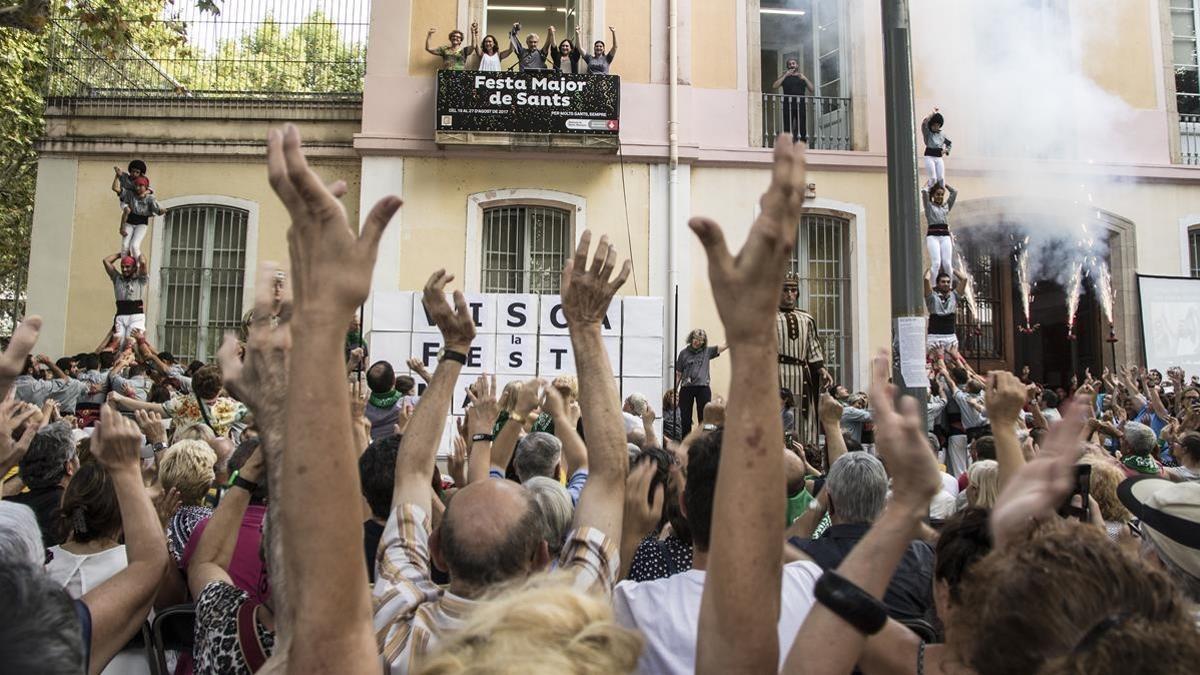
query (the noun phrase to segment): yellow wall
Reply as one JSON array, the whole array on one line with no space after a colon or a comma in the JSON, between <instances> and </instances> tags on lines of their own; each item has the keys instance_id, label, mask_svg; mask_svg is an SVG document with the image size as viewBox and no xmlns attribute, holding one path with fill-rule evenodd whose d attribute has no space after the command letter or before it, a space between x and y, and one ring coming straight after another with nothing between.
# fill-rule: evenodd
<instances>
[{"instance_id":1,"label":"yellow wall","mask_svg":"<svg viewBox=\"0 0 1200 675\"><path fill-rule=\"evenodd\" d=\"M432 49L448 43L447 33L456 28L468 32L469 26L456 27L457 15L457 3L449 0L411 0L411 12L409 62L409 73L414 76L434 76L441 65L441 59L425 52L424 47L426 34L431 27L437 29L430 42ZM470 38L469 32L465 37L464 44L469 44ZM506 37L497 36L503 41Z\"/></svg>"},{"instance_id":2,"label":"yellow wall","mask_svg":"<svg viewBox=\"0 0 1200 675\"><path fill-rule=\"evenodd\" d=\"M466 218L469 195L490 190L521 188L535 188L560 191L587 197L586 221L595 242L606 233L624 260L632 253L639 293L647 294L648 256L648 172L645 164L625 164L625 191L623 195L620 165L570 161L499 161L408 159L405 163L403 193L405 197L401 242L400 289L420 289L432 271L443 267L463 280L466 244ZM623 294L635 294L632 278L622 289ZM628 230L625 217L626 194L628 198Z\"/></svg>"},{"instance_id":3,"label":"yellow wall","mask_svg":"<svg viewBox=\"0 0 1200 675\"><path fill-rule=\"evenodd\" d=\"M692 0L690 19L692 52L691 56L692 86L715 89L737 89L736 29L737 21L737 3L732 1ZM754 53L753 58L758 60L758 55Z\"/></svg>"},{"instance_id":4,"label":"yellow wall","mask_svg":"<svg viewBox=\"0 0 1200 675\"><path fill-rule=\"evenodd\" d=\"M102 258L118 250L120 242L118 227L120 213L115 196L110 190L114 164L124 164L129 158L100 158L80 161L77 186L62 186L76 193L75 222L71 253L67 315L66 353L93 350L111 325L114 305L112 287L102 267ZM159 160L146 155L150 178L157 198L163 200L190 195L220 195L252 201L259 205L258 261L246 261L251 274L259 260L277 260L287 266L286 230L290 223L285 210L268 185L264 158L250 157L239 161ZM348 183L348 191L343 200L352 223L358 223L359 165L357 161L312 159L312 164L328 183L341 178ZM162 235L162 218L155 218L142 247L148 258ZM159 279L151 279L152 288L158 285Z\"/></svg>"},{"instance_id":5,"label":"yellow wall","mask_svg":"<svg viewBox=\"0 0 1200 675\"><path fill-rule=\"evenodd\" d=\"M1154 54L1161 49L1160 45L1151 43L1154 36L1148 2L1132 2L1128 0L1077 0L1072 5L1071 21L1075 39L1080 48L1079 56L1084 72L1106 91L1118 96L1134 108L1148 109L1155 108L1157 103L1156 82L1158 75L1154 67Z\"/></svg>"},{"instance_id":6,"label":"yellow wall","mask_svg":"<svg viewBox=\"0 0 1200 675\"><path fill-rule=\"evenodd\" d=\"M616 29L619 40L619 48L611 68L612 74L621 76L624 82L639 83L646 83L650 81L651 4L645 0L609 0L605 7L606 15L604 19L605 33L603 38L607 43L611 42L611 35L606 28L610 26ZM591 45L583 45L590 53Z\"/></svg>"}]
</instances>

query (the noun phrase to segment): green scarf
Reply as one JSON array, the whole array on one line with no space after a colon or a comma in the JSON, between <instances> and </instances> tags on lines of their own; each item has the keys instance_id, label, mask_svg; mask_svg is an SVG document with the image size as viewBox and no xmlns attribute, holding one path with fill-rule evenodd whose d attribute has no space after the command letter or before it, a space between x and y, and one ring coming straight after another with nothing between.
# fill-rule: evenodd
<instances>
[{"instance_id":1,"label":"green scarf","mask_svg":"<svg viewBox=\"0 0 1200 675\"><path fill-rule=\"evenodd\" d=\"M1123 465L1141 474L1156 475L1159 473L1159 468L1157 463L1150 456L1132 455L1122 459Z\"/></svg>"},{"instance_id":2,"label":"green scarf","mask_svg":"<svg viewBox=\"0 0 1200 675\"><path fill-rule=\"evenodd\" d=\"M369 399L369 404L376 408L389 409L395 405L401 397L401 393L394 389L382 394L378 394L372 393Z\"/></svg>"}]
</instances>

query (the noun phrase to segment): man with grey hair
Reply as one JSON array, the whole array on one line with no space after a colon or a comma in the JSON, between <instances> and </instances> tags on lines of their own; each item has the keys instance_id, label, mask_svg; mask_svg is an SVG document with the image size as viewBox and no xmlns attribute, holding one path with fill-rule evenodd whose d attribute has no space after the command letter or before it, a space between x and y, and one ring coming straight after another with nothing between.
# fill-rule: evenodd
<instances>
[{"instance_id":1,"label":"man with grey hair","mask_svg":"<svg viewBox=\"0 0 1200 675\"><path fill-rule=\"evenodd\" d=\"M1160 463L1154 458L1154 454L1158 447L1158 440L1154 432L1149 426L1136 422L1129 422L1124 425L1121 444L1122 468L1127 477L1144 476L1156 476L1160 478L1165 478L1166 474Z\"/></svg>"},{"instance_id":2,"label":"man with grey hair","mask_svg":"<svg viewBox=\"0 0 1200 675\"><path fill-rule=\"evenodd\" d=\"M36 433L27 452L19 463L19 475L29 491L12 497L11 501L24 504L35 512L46 548L62 543L59 509L66 486L79 467L79 463L71 430L65 422L58 422L47 426Z\"/></svg>"},{"instance_id":3,"label":"man with grey hair","mask_svg":"<svg viewBox=\"0 0 1200 675\"><path fill-rule=\"evenodd\" d=\"M544 432L533 432L528 434L519 441L514 456L513 467L522 483L539 476L557 480L561 470L562 442L558 437ZM570 496L572 505L576 504L587 480L588 469L584 467L575 471L568 479L566 490ZM492 478L503 478L502 474L494 467L491 472Z\"/></svg>"},{"instance_id":4,"label":"man with grey hair","mask_svg":"<svg viewBox=\"0 0 1200 675\"><path fill-rule=\"evenodd\" d=\"M888 478L881 460L864 452L849 452L837 459L830 468L819 501L827 507L832 525L816 539L791 538L790 543L824 570L836 569L859 541L863 538L886 504L888 491ZM932 546L922 540L911 542L890 582L883 599L890 616L901 621L916 619L931 620L933 611L932 580L934 558Z\"/></svg>"}]
</instances>

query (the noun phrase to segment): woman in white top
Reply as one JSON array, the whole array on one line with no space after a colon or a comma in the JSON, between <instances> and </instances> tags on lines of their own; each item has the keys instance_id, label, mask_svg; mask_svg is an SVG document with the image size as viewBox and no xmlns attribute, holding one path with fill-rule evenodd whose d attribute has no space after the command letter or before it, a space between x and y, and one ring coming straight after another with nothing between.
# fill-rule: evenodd
<instances>
[{"instance_id":1,"label":"woman in white top","mask_svg":"<svg viewBox=\"0 0 1200 675\"><path fill-rule=\"evenodd\" d=\"M63 587L72 598L79 599L128 566L126 547L119 543L122 531L122 524L117 496L111 478L97 463L88 463L81 466L64 492L62 503L62 523L67 535L65 543L50 549L52 558L46 567L48 576ZM117 654L101 672L105 675L150 675L149 663L143 649L128 649Z\"/></svg>"},{"instance_id":2,"label":"woman in white top","mask_svg":"<svg viewBox=\"0 0 1200 675\"><path fill-rule=\"evenodd\" d=\"M503 51L499 51L498 41L492 34L485 36L479 47L480 61L478 68L479 71L493 72L498 72L502 70L501 64L502 60L508 57L512 52L511 46ZM478 28L477 24L473 24L472 27L473 36L477 34Z\"/></svg>"}]
</instances>

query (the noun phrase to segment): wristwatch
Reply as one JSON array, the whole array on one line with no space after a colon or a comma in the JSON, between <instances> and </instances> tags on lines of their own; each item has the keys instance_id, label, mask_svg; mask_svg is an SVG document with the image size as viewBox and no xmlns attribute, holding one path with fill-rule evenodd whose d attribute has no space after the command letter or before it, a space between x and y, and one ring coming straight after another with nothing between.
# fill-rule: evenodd
<instances>
[{"instance_id":1,"label":"wristwatch","mask_svg":"<svg viewBox=\"0 0 1200 675\"><path fill-rule=\"evenodd\" d=\"M702 425L702 430L707 431L714 431L718 429L718 425L710 423L706 423Z\"/></svg>"},{"instance_id":2,"label":"wristwatch","mask_svg":"<svg viewBox=\"0 0 1200 675\"><path fill-rule=\"evenodd\" d=\"M152 444L152 448L154 453L160 452L164 450L168 447L168 444L164 442L156 442Z\"/></svg>"},{"instance_id":3,"label":"wristwatch","mask_svg":"<svg viewBox=\"0 0 1200 675\"><path fill-rule=\"evenodd\" d=\"M234 476L231 487L239 487L249 492L253 492L260 488L258 484L249 480L238 474Z\"/></svg>"},{"instance_id":4,"label":"wristwatch","mask_svg":"<svg viewBox=\"0 0 1200 675\"><path fill-rule=\"evenodd\" d=\"M491 434L474 434L471 439L472 443L477 442L490 442L494 441L494 436Z\"/></svg>"},{"instance_id":5,"label":"wristwatch","mask_svg":"<svg viewBox=\"0 0 1200 675\"><path fill-rule=\"evenodd\" d=\"M444 347L438 351L438 361L449 360L456 361L466 366L467 359L467 355L461 352L445 349Z\"/></svg>"}]
</instances>

